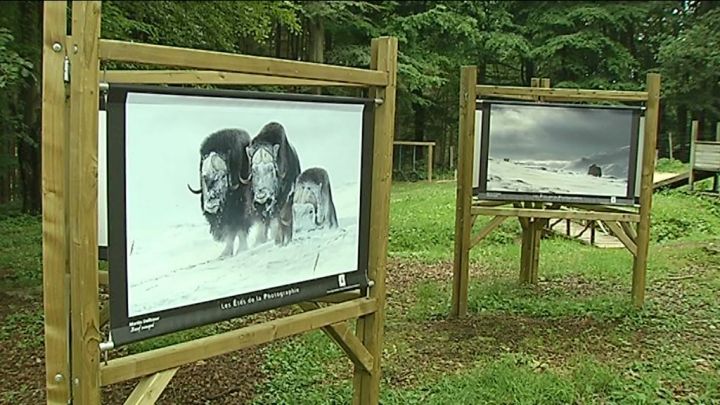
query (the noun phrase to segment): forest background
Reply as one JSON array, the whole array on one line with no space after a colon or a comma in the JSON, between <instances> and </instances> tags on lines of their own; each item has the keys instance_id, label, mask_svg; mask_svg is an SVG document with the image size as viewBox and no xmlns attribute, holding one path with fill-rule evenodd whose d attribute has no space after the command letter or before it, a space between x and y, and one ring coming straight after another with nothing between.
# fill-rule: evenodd
<instances>
[{"instance_id":1,"label":"forest background","mask_svg":"<svg viewBox=\"0 0 720 405\"><path fill-rule=\"evenodd\" d=\"M551 77L553 87L629 90L642 90L647 72L662 73L662 103L658 144L659 156L688 161L690 122L699 119L701 139L714 137L716 123L720 120L720 2L702 1L604 2L508 1L103 1L102 37L108 38L361 67L369 66L369 43L373 37L388 35L399 37L399 71L396 139L436 141L435 166L451 172L456 157L459 74L461 65L478 65L479 83L499 85L529 85L532 77ZM40 165L42 1L6 1L0 7L0 205L11 204L32 215L41 212L41 169ZM108 65L102 68L144 67ZM290 91L307 92L314 90L299 88Z\"/></svg>"}]
</instances>

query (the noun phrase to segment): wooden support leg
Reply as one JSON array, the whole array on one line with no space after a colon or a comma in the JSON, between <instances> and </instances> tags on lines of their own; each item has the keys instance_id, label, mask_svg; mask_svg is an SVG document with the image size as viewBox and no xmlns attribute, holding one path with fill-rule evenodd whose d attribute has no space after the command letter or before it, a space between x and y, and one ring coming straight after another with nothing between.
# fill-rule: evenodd
<instances>
[{"instance_id":1,"label":"wooden support leg","mask_svg":"<svg viewBox=\"0 0 720 405\"><path fill-rule=\"evenodd\" d=\"M368 276L374 283L369 292L370 297L377 301L378 307L376 311L358 319L356 335L373 358L371 372L362 367L355 367L353 382L354 389L353 404L360 405L375 405L379 403L382 350L383 346L386 290L385 286L389 224L389 214L392 168L392 158L394 131L397 76L397 39L388 37L373 39L371 46L371 68L388 73L388 82L387 87L373 89L373 96L385 101L375 109L373 158L374 162L371 209L374 213L370 225L370 234L374 236L369 247L369 255Z\"/></svg>"},{"instance_id":2,"label":"wooden support leg","mask_svg":"<svg viewBox=\"0 0 720 405\"><path fill-rule=\"evenodd\" d=\"M643 306L645 295L645 285L649 248L650 224L650 215L652 206L654 164L654 154L658 129L660 88L660 74L650 73L647 77L647 89L648 95L644 140L644 149L643 164L641 180L640 207L639 211L640 217L637 229L637 254L634 261L633 272L632 292L633 304L637 307Z\"/></svg>"},{"instance_id":3,"label":"wooden support leg","mask_svg":"<svg viewBox=\"0 0 720 405\"><path fill-rule=\"evenodd\" d=\"M101 1L96 1L72 2L72 44L73 50L70 54L70 134L68 192L70 197L68 210L70 246L69 250L71 318L71 352L72 390L73 403L95 405L100 403L99 344L101 340L99 314L98 280L97 207L97 174L99 90L99 50Z\"/></svg>"},{"instance_id":4,"label":"wooden support leg","mask_svg":"<svg viewBox=\"0 0 720 405\"><path fill-rule=\"evenodd\" d=\"M545 225L547 224L547 219L533 218L528 221L528 227L523 230L523 235L521 251L521 263L520 282L523 284L537 284L539 276L538 275L540 244Z\"/></svg>"},{"instance_id":5,"label":"wooden support leg","mask_svg":"<svg viewBox=\"0 0 720 405\"><path fill-rule=\"evenodd\" d=\"M696 145L695 141L699 140L698 139L699 131L699 123L697 120L693 120L691 124L690 145L689 173L689 187L690 191L694 191L695 176L694 169L695 165Z\"/></svg>"},{"instance_id":6,"label":"wooden support leg","mask_svg":"<svg viewBox=\"0 0 720 405\"><path fill-rule=\"evenodd\" d=\"M530 264L532 260L532 247L534 246L533 235L534 235L533 228L533 224L532 220L528 220L522 230L521 250L520 271L520 283L525 284L530 283L531 277L531 266ZM521 225L523 222L521 218Z\"/></svg>"},{"instance_id":7,"label":"wooden support leg","mask_svg":"<svg viewBox=\"0 0 720 405\"><path fill-rule=\"evenodd\" d=\"M475 92L477 76L477 67L463 67L461 71L461 86L459 100L460 106L458 176L456 195L456 211L453 286L451 317L462 317L466 315L467 311L469 276L469 256L471 245L470 241L473 218L471 214L472 194L471 184L474 143Z\"/></svg>"},{"instance_id":8,"label":"wooden support leg","mask_svg":"<svg viewBox=\"0 0 720 405\"><path fill-rule=\"evenodd\" d=\"M69 244L66 211L68 207L67 178L68 149L67 142L68 111L65 86L63 79L63 69L66 47L67 17L66 2L43 2L42 111L42 142L41 146L42 170L42 248L44 317L45 325L44 332L46 375L46 398L48 404L68 404L71 398L70 392L69 323L67 318L69 313L69 271L67 265Z\"/></svg>"},{"instance_id":9,"label":"wooden support leg","mask_svg":"<svg viewBox=\"0 0 720 405\"><path fill-rule=\"evenodd\" d=\"M533 238L532 261L530 264L530 284L536 285L539 280L539 264L540 248L540 244L545 227L549 219L537 219L534 221Z\"/></svg>"},{"instance_id":10,"label":"wooden support leg","mask_svg":"<svg viewBox=\"0 0 720 405\"><path fill-rule=\"evenodd\" d=\"M144 378L140 381L136 387L125 402L125 405L154 405L178 370L178 368L168 369Z\"/></svg>"},{"instance_id":11,"label":"wooden support leg","mask_svg":"<svg viewBox=\"0 0 720 405\"><path fill-rule=\"evenodd\" d=\"M433 170L433 165L434 157L433 155L434 149L432 145L428 145L428 161L427 172L428 170L427 177L429 182L432 182Z\"/></svg>"}]
</instances>

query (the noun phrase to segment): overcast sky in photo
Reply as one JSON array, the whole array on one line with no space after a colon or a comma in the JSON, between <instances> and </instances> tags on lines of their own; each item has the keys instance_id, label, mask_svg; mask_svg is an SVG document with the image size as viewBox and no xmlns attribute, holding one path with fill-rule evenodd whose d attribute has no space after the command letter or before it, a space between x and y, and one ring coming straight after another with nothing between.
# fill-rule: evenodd
<instances>
[{"instance_id":1,"label":"overcast sky in photo","mask_svg":"<svg viewBox=\"0 0 720 405\"><path fill-rule=\"evenodd\" d=\"M491 108L490 121L489 156L498 159L545 161L571 161L596 153L613 151L630 145L632 118L632 112L627 110L577 108L556 106L544 107L529 105L513 105L493 104Z\"/></svg>"}]
</instances>

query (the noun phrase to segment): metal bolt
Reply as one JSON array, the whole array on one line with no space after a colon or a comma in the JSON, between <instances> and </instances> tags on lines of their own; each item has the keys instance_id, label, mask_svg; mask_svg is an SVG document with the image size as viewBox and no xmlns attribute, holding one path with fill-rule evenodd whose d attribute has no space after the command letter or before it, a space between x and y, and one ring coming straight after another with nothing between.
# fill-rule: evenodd
<instances>
[{"instance_id":1,"label":"metal bolt","mask_svg":"<svg viewBox=\"0 0 720 405\"><path fill-rule=\"evenodd\" d=\"M75 43L75 45L73 45L73 52L76 53L78 52L78 47Z\"/></svg>"},{"instance_id":2,"label":"metal bolt","mask_svg":"<svg viewBox=\"0 0 720 405\"><path fill-rule=\"evenodd\" d=\"M74 384L77 385L79 385L79 378L75 378L74 380Z\"/></svg>"},{"instance_id":3,"label":"metal bolt","mask_svg":"<svg viewBox=\"0 0 720 405\"><path fill-rule=\"evenodd\" d=\"M63 375L59 373L55 375L54 380L58 383L62 382L64 379Z\"/></svg>"},{"instance_id":4,"label":"metal bolt","mask_svg":"<svg viewBox=\"0 0 720 405\"><path fill-rule=\"evenodd\" d=\"M60 52L62 49L62 45L60 43L56 42L52 44L52 47L53 51L58 52Z\"/></svg>"}]
</instances>

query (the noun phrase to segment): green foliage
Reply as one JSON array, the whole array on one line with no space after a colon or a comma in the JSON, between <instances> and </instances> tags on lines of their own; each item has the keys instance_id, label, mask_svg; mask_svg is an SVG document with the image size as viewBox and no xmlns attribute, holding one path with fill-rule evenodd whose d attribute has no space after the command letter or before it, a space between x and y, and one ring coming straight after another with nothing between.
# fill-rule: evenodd
<instances>
[{"instance_id":1,"label":"green foliage","mask_svg":"<svg viewBox=\"0 0 720 405\"><path fill-rule=\"evenodd\" d=\"M720 399L719 363L713 360L720 323L720 308L717 304L720 262L716 235L701 229L693 235L660 244L652 244L648 276L648 304L641 310L634 309L629 301L631 256L621 249L598 249L561 239L544 239L541 257L541 283L535 287L517 286L518 245L482 243L474 252L469 294L469 316L461 320L448 319L452 283L442 278L421 279L404 283L415 274L426 274L427 268L414 273L412 267L424 267L417 260L396 270L407 271L400 286L392 284L386 330L381 397L382 404L511 403L527 404L604 403L714 403ZM333 404L350 402L349 363L329 339L317 332L269 346L266 350L268 382L261 387L255 403ZM427 217L446 201L453 201L454 184L418 184L394 184L391 228L397 233L415 224L419 227L410 233L423 241L426 232L442 225L438 219ZM655 210L678 211L679 203L693 216L714 210L712 200L681 192L668 192L655 198ZM417 257L422 260L440 256L442 251L423 249ZM446 247L445 258L450 257L451 246ZM402 242L413 246L412 236Z\"/></svg>"},{"instance_id":2,"label":"green foliage","mask_svg":"<svg viewBox=\"0 0 720 405\"><path fill-rule=\"evenodd\" d=\"M453 250L455 234L455 183L409 183L401 182L393 184L393 191L391 199L391 222L389 244L389 252L391 256L417 259L430 262L450 259ZM513 243L520 233L520 225L515 221L506 221L483 240L482 244L499 245ZM479 218L475 226L475 232L488 222L490 218Z\"/></svg>"},{"instance_id":3,"label":"green foliage","mask_svg":"<svg viewBox=\"0 0 720 405\"><path fill-rule=\"evenodd\" d=\"M38 285L42 279L42 268L41 264L42 256L41 241L42 243L41 223L40 218L24 215L4 217L0 215L0 227L3 235L0 239L0 274L4 275L0 282L0 286L5 285L11 287L16 287Z\"/></svg>"},{"instance_id":4,"label":"green foliage","mask_svg":"<svg viewBox=\"0 0 720 405\"><path fill-rule=\"evenodd\" d=\"M424 258L428 260L439 260L448 254L452 249L454 238L454 214L455 210L454 195L449 192L448 184L406 183L396 183L393 187L393 194L391 200L391 223L389 241L389 254L394 256L420 258Z\"/></svg>"},{"instance_id":5,"label":"green foliage","mask_svg":"<svg viewBox=\"0 0 720 405\"><path fill-rule=\"evenodd\" d=\"M103 4L104 17L102 30L105 37L117 39L135 39L143 42L233 52L242 52L248 41L263 43L268 41L276 24L286 25L295 30L299 28L295 6L289 2L240 1L217 1L210 4L202 1L164 1L142 2L108 1Z\"/></svg>"},{"instance_id":6,"label":"green foliage","mask_svg":"<svg viewBox=\"0 0 720 405\"><path fill-rule=\"evenodd\" d=\"M656 172L665 173L680 173L684 172L688 170L689 165L678 160L666 158L661 158L657 160L656 168Z\"/></svg>"},{"instance_id":7,"label":"green foliage","mask_svg":"<svg viewBox=\"0 0 720 405\"><path fill-rule=\"evenodd\" d=\"M15 84L21 79L29 77L32 73L33 64L29 61L21 56L11 48L11 44L14 40L12 33L6 28L0 27L0 89L4 89Z\"/></svg>"},{"instance_id":8,"label":"green foliage","mask_svg":"<svg viewBox=\"0 0 720 405\"><path fill-rule=\"evenodd\" d=\"M720 236L720 202L715 198L691 194L684 191L676 190L655 194L651 233L651 238L656 241L661 242L672 240L696 238L706 236Z\"/></svg>"},{"instance_id":9,"label":"green foliage","mask_svg":"<svg viewBox=\"0 0 720 405\"><path fill-rule=\"evenodd\" d=\"M622 379L608 367L596 361L590 360L579 360L568 372L562 373L551 370L547 371L537 370L536 361L530 357L516 354L504 354L497 359L467 372L447 376L436 382L408 391L391 391L388 395L388 403L411 404L481 403L486 404L551 404L584 403L606 400L615 394L628 395L622 393Z\"/></svg>"},{"instance_id":10,"label":"green foliage","mask_svg":"<svg viewBox=\"0 0 720 405\"><path fill-rule=\"evenodd\" d=\"M42 309L33 311L23 310L9 314L3 321L2 326L0 326L0 341L12 341L18 349L30 348L35 349L42 347L44 340L43 341L44 322Z\"/></svg>"},{"instance_id":11,"label":"green foliage","mask_svg":"<svg viewBox=\"0 0 720 405\"><path fill-rule=\"evenodd\" d=\"M702 15L691 14L685 17L688 21L687 28L682 31L678 37L668 37L659 50L658 57L665 78L663 88L667 98L671 103L682 106L698 112L703 111L709 112L718 117L720 113L720 103L717 96L720 92L720 9L714 9Z\"/></svg>"},{"instance_id":12,"label":"green foliage","mask_svg":"<svg viewBox=\"0 0 720 405\"><path fill-rule=\"evenodd\" d=\"M263 372L272 377L258 389L262 393L256 397L253 403L260 404L308 404L331 403L348 403L352 394L351 387L347 382L336 385L329 384L328 377L328 365L345 356L343 352L326 336L322 332L316 331L277 343L265 349L266 359Z\"/></svg>"}]
</instances>

